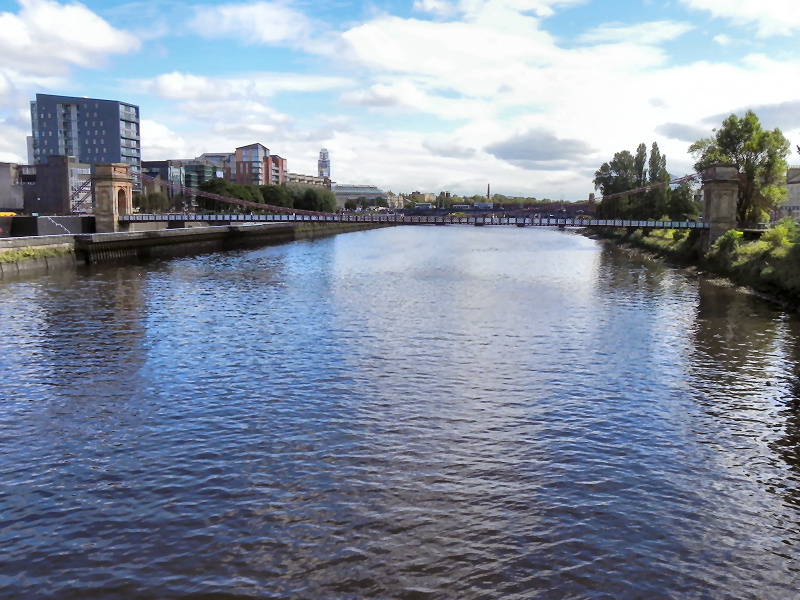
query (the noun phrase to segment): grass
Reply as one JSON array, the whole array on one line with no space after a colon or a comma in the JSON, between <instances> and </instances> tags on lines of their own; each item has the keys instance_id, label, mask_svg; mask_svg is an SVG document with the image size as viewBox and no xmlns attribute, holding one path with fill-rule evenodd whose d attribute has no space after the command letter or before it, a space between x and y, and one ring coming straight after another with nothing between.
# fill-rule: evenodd
<instances>
[{"instance_id":1,"label":"grass","mask_svg":"<svg viewBox=\"0 0 800 600\"><path fill-rule=\"evenodd\" d=\"M784 219L769 229L758 240L746 241L742 233L737 231L729 231L716 241L707 256L707 260L714 269L724 273L739 283L780 296L793 304L800 303L800 226L791 219Z\"/></svg>"},{"instance_id":2,"label":"grass","mask_svg":"<svg viewBox=\"0 0 800 600\"><path fill-rule=\"evenodd\" d=\"M768 294L793 306L800 306L800 226L791 219L784 219L765 231L759 239L747 241L742 232L734 230L728 231L715 242L707 253L702 252L699 230L628 230L607 228L599 232L601 237L613 239L686 264L697 264L737 283Z\"/></svg>"},{"instance_id":3,"label":"grass","mask_svg":"<svg viewBox=\"0 0 800 600\"><path fill-rule=\"evenodd\" d=\"M73 253L73 250L69 248L24 248L26 249L14 250L0 251L0 262L5 263L9 263L53 257L64 256Z\"/></svg>"}]
</instances>

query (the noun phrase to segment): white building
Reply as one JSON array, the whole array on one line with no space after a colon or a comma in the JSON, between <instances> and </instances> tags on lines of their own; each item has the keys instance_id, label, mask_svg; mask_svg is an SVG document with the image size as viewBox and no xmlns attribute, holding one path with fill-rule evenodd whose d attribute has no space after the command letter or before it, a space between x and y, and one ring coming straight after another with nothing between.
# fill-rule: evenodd
<instances>
[{"instance_id":1,"label":"white building","mask_svg":"<svg viewBox=\"0 0 800 600\"><path fill-rule=\"evenodd\" d=\"M786 203L780 207L780 211L781 217L791 217L800 222L800 166L791 166L787 172L787 183L788 195Z\"/></svg>"},{"instance_id":2,"label":"white building","mask_svg":"<svg viewBox=\"0 0 800 600\"><path fill-rule=\"evenodd\" d=\"M351 200L358 200L362 198L372 203L376 200L384 200L388 201L388 197L385 192L373 185L351 185L344 184L340 185L333 185L331 191L335 194L337 208L343 208L346 201Z\"/></svg>"}]
</instances>

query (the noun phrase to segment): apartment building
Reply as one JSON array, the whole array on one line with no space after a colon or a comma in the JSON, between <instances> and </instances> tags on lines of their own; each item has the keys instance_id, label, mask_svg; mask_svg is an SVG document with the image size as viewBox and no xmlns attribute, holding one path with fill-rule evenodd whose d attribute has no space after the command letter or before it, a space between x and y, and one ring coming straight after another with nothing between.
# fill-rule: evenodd
<instances>
[{"instance_id":1,"label":"apartment building","mask_svg":"<svg viewBox=\"0 0 800 600\"><path fill-rule=\"evenodd\" d=\"M295 173L288 173L286 182L290 185L295 184L293 185L313 186L325 188L330 191L332 187L332 183L329 178Z\"/></svg>"},{"instance_id":2,"label":"apartment building","mask_svg":"<svg viewBox=\"0 0 800 600\"><path fill-rule=\"evenodd\" d=\"M31 102L31 114L32 134L29 146L31 164L46 164L49 156L72 156L80 163L92 165L99 163L127 163L135 174L141 170L140 122L139 107L119 101L41 94L36 94L36 100Z\"/></svg>"},{"instance_id":3,"label":"apartment building","mask_svg":"<svg viewBox=\"0 0 800 600\"><path fill-rule=\"evenodd\" d=\"M286 159L276 155L271 155L269 149L259 143L255 143L236 148L235 155L235 173L234 182L243 185L278 185L285 184L288 179L288 164Z\"/></svg>"},{"instance_id":4,"label":"apartment building","mask_svg":"<svg viewBox=\"0 0 800 600\"><path fill-rule=\"evenodd\" d=\"M230 183L235 183L235 175L236 153L205 153L189 162L198 165L211 165L215 168L215 172L219 173L214 177L221 178Z\"/></svg>"},{"instance_id":5,"label":"apartment building","mask_svg":"<svg viewBox=\"0 0 800 600\"><path fill-rule=\"evenodd\" d=\"M272 185L280 185L288 182L288 164L286 159L276 155L271 155L268 157L269 165L269 179L268 183Z\"/></svg>"}]
</instances>

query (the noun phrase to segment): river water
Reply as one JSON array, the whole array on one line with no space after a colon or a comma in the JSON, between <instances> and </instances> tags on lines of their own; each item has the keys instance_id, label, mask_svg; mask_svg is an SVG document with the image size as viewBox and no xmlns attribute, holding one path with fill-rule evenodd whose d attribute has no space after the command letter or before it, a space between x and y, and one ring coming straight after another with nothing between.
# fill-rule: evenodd
<instances>
[{"instance_id":1,"label":"river water","mask_svg":"<svg viewBox=\"0 0 800 600\"><path fill-rule=\"evenodd\" d=\"M0 596L6 598L547 598L797 598L800 585L800 330L797 317L750 296L662 266L644 263L580 235L531 227L395 227L258 249L0 282Z\"/></svg>"}]
</instances>

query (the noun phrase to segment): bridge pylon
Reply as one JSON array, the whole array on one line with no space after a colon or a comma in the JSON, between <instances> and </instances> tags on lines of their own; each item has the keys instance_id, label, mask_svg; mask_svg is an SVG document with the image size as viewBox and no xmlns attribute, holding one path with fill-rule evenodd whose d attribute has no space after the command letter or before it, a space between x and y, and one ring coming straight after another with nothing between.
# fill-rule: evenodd
<instances>
[{"instance_id":1,"label":"bridge pylon","mask_svg":"<svg viewBox=\"0 0 800 600\"><path fill-rule=\"evenodd\" d=\"M706 253L715 241L728 231L737 228L738 177L738 170L736 166L727 164L720 164L710 167L703 175L702 185L704 201L704 221L709 224L703 245L703 249Z\"/></svg>"},{"instance_id":2,"label":"bridge pylon","mask_svg":"<svg viewBox=\"0 0 800 600\"><path fill-rule=\"evenodd\" d=\"M133 180L128 165L124 163L106 163L95 165L95 171L92 178L94 204L95 226L98 233L118 232L127 229L127 224L120 224L120 217L129 215L133 213Z\"/></svg>"}]
</instances>

